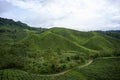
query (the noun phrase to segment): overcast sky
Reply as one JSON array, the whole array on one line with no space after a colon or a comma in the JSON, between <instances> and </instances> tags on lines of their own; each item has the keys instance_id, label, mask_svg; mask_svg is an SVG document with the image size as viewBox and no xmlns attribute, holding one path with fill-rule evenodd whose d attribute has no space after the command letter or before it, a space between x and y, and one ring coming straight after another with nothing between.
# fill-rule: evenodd
<instances>
[{"instance_id":1,"label":"overcast sky","mask_svg":"<svg viewBox=\"0 0 120 80\"><path fill-rule=\"evenodd\" d=\"M46 28L57 27L64 27L79 30L83 31L94 30L120 30L120 0L0 0L0 17L8 18L13 19L17 21L19 20L33 27L42 27Z\"/></svg>"}]
</instances>

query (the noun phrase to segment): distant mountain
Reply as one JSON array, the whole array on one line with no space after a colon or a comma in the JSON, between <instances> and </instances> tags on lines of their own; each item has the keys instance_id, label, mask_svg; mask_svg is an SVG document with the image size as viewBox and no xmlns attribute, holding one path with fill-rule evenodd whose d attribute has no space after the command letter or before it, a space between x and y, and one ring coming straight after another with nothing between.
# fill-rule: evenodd
<instances>
[{"instance_id":1,"label":"distant mountain","mask_svg":"<svg viewBox=\"0 0 120 80\"><path fill-rule=\"evenodd\" d=\"M0 27L5 26L9 27L7 26L11 27L16 26L23 28L28 28L28 25L19 21L16 21L16 22L11 19L3 18L0 17Z\"/></svg>"},{"instance_id":2,"label":"distant mountain","mask_svg":"<svg viewBox=\"0 0 120 80\"><path fill-rule=\"evenodd\" d=\"M112 37L120 39L120 30L111 30L109 31L96 31L99 33L105 34Z\"/></svg>"}]
</instances>

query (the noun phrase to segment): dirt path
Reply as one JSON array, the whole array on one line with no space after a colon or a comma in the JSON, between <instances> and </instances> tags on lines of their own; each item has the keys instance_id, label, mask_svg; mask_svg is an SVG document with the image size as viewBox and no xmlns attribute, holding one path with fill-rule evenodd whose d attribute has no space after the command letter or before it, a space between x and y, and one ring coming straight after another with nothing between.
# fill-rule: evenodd
<instances>
[{"instance_id":1,"label":"dirt path","mask_svg":"<svg viewBox=\"0 0 120 80\"><path fill-rule=\"evenodd\" d=\"M43 75L39 75L39 74L36 76L56 76L63 75L68 72L72 70L74 68L67 70L59 73L53 74ZM93 60L89 60L87 63L80 66L78 67L81 68L82 68L89 65L93 62Z\"/></svg>"},{"instance_id":2,"label":"dirt path","mask_svg":"<svg viewBox=\"0 0 120 80\"><path fill-rule=\"evenodd\" d=\"M93 62L93 60L89 60L86 64L79 66L79 68L82 68L89 65Z\"/></svg>"}]
</instances>

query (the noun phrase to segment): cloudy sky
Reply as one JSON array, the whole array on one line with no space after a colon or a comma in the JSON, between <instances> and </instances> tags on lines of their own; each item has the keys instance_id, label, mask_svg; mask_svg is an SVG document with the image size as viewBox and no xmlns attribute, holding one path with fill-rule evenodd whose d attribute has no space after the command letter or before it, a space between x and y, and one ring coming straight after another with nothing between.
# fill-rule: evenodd
<instances>
[{"instance_id":1,"label":"cloudy sky","mask_svg":"<svg viewBox=\"0 0 120 80\"><path fill-rule=\"evenodd\" d=\"M19 20L33 27L42 27L46 28L57 27L64 27L79 30L83 31L94 30L120 30L120 0L0 0L0 17L8 18L13 19L17 21Z\"/></svg>"}]
</instances>

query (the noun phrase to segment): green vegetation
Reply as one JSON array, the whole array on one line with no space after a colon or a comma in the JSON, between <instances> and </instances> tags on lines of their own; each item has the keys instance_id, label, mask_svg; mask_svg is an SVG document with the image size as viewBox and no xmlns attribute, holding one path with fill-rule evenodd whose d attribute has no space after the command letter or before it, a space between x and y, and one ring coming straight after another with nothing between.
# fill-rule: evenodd
<instances>
[{"instance_id":1,"label":"green vegetation","mask_svg":"<svg viewBox=\"0 0 120 80\"><path fill-rule=\"evenodd\" d=\"M76 70L78 71L82 74L88 78L88 80L119 80L120 78L120 65L119 67L120 61L120 57L116 58L118 57L109 57L111 58L107 57L102 57L104 58L99 58L94 60L94 62L90 65L81 69Z\"/></svg>"},{"instance_id":2,"label":"green vegetation","mask_svg":"<svg viewBox=\"0 0 120 80\"><path fill-rule=\"evenodd\" d=\"M19 80L17 79L22 80L119 80L120 78L120 66L118 66L120 63L120 57L116 58L118 57L102 57L104 58L99 58L95 59L93 63L87 66L80 68L79 66L71 70L64 74L57 75L51 74L53 75L48 75L44 76L46 75L34 74L28 73L24 71L15 69L10 69L0 70L0 80Z\"/></svg>"},{"instance_id":3,"label":"green vegetation","mask_svg":"<svg viewBox=\"0 0 120 80\"><path fill-rule=\"evenodd\" d=\"M34 80L39 80L40 77L41 79L41 76L36 76L37 73L39 75L43 74L42 75L54 74L66 71L74 68L82 64L85 64L87 60L93 59L98 60L95 58L102 57L112 57L116 56L116 57L120 56L120 46L119 48L120 42L119 35L119 31L114 32L112 31L108 33L109 32L102 32L97 31L89 32L83 32L70 29L62 28L56 28L58 27L48 29L42 28L36 28L30 27L26 24L23 23L19 21L16 22L10 19L8 19L0 18L0 75L5 75L5 77L4 76L2 77L0 76L2 80L7 80L7 78L11 77L13 78L10 80L15 80L16 77L12 77L13 76L22 76L22 80L27 79L26 76L31 77L35 77L36 79ZM67 80L74 80L72 79L79 80L87 80L86 75L84 75L84 73L73 71L69 71L71 72L64 75L66 76L63 75L55 77L50 78L48 77L50 79L55 79L57 78L63 80L66 78L70 78ZM46 77L42 76L43 80L48 78ZM18 74L13 75L14 71L16 74L18 71ZM6 77L8 75L12 75L8 77ZM116 71L115 69L112 71ZM34 74L36 74L35 75L31 75Z\"/></svg>"}]
</instances>

